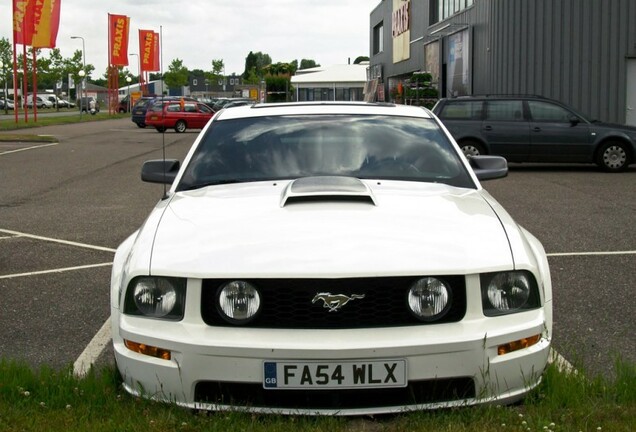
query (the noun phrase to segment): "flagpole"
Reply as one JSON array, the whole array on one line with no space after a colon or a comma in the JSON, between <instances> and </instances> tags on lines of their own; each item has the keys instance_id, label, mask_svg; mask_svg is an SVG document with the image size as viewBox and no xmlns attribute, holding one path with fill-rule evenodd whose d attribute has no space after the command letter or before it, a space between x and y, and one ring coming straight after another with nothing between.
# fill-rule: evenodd
<instances>
[{"instance_id":1,"label":"flagpole","mask_svg":"<svg viewBox=\"0 0 636 432\"><path fill-rule=\"evenodd\" d=\"M14 109L15 123L18 124L18 111L19 103L17 98L18 96L18 85L17 62L17 50L15 41L15 37L14 35L13 46L13 76L14 98Z\"/></svg>"},{"instance_id":2,"label":"flagpole","mask_svg":"<svg viewBox=\"0 0 636 432\"><path fill-rule=\"evenodd\" d=\"M37 67L36 51L35 47L32 47L32 72L33 94L32 98L33 104L34 122L37 122L37 75L36 71Z\"/></svg>"},{"instance_id":3,"label":"flagpole","mask_svg":"<svg viewBox=\"0 0 636 432\"><path fill-rule=\"evenodd\" d=\"M26 101L27 97L28 90L27 75L27 63L26 58L27 52L25 43L23 46L23 77L22 88L23 86L22 92L24 108L25 123L28 123L28 109Z\"/></svg>"}]
</instances>

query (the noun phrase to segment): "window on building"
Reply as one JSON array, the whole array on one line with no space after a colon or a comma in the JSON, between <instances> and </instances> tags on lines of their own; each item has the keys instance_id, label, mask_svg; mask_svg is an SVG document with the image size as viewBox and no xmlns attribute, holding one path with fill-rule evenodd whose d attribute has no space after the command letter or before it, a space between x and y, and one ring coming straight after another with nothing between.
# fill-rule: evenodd
<instances>
[{"instance_id":1,"label":"window on building","mask_svg":"<svg viewBox=\"0 0 636 432\"><path fill-rule=\"evenodd\" d=\"M457 13L458 13L474 4L474 0L434 0L429 3L430 7L430 25L444 20Z\"/></svg>"},{"instance_id":2,"label":"window on building","mask_svg":"<svg viewBox=\"0 0 636 432\"><path fill-rule=\"evenodd\" d=\"M383 42L383 22L374 27L373 32L373 55L379 54L384 51Z\"/></svg>"},{"instance_id":3,"label":"window on building","mask_svg":"<svg viewBox=\"0 0 636 432\"><path fill-rule=\"evenodd\" d=\"M197 86L198 84L198 82L196 78L192 80L192 84L193 86Z\"/></svg>"}]
</instances>

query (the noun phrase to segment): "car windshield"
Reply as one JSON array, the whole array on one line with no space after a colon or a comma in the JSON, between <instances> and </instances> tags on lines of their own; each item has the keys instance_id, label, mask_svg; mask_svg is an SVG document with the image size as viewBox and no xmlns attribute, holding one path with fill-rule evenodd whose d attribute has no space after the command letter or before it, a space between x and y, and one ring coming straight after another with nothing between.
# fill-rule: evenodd
<instances>
[{"instance_id":1,"label":"car windshield","mask_svg":"<svg viewBox=\"0 0 636 432\"><path fill-rule=\"evenodd\" d=\"M449 140L433 119L368 115L307 115L303 116L281 116L246 118L216 121L210 127L195 151L177 187L178 192L218 184L299 178L310 176L349 176L364 179L385 179L447 183L454 186L472 188L476 187Z\"/></svg>"}]
</instances>

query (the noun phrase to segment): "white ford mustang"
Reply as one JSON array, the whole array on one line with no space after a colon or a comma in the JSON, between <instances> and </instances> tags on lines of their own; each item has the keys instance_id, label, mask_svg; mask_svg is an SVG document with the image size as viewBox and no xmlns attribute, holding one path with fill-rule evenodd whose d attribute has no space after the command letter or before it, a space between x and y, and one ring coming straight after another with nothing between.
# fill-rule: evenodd
<instances>
[{"instance_id":1,"label":"white ford mustang","mask_svg":"<svg viewBox=\"0 0 636 432\"><path fill-rule=\"evenodd\" d=\"M548 263L541 243L517 224L478 182L507 175L507 161L494 155L466 159L444 127L428 110L418 107L357 103L295 103L245 106L219 111L197 138L182 165L173 160L146 161L142 170L142 180L172 185L140 229L123 242L115 255L111 286L112 332L117 365L127 392L205 410L241 409L256 412L355 415L488 403L509 403L520 399L540 382L548 357L552 333L552 295Z\"/></svg>"}]
</instances>

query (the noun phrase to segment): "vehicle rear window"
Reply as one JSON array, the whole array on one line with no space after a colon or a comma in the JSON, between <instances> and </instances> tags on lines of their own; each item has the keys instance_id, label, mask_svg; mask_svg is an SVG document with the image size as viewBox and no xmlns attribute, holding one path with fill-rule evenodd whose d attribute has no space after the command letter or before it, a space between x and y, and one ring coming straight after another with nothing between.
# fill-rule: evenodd
<instances>
[{"instance_id":1,"label":"vehicle rear window","mask_svg":"<svg viewBox=\"0 0 636 432\"><path fill-rule=\"evenodd\" d=\"M439 182L456 186L474 188L474 184L452 144L433 119L363 115L313 115L309 116L283 116L248 118L217 121L211 126L192 155L177 190L186 190L213 184L295 178L326 175L349 176L360 178Z\"/></svg>"},{"instance_id":2,"label":"vehicle rear window","mask_svg":"<svg viewBox=\"0 0 636 432\"><path fill-rule=\"evenodd\" d=\"M474 120L478 120L482 118L483 102L481 101L452 101L444 105L439 117L443 119Z\"/></svg>"},{"instance_id":3,"label":"vehicle rear window","mask_svg":"<svg viewBox=\"0 0 636 432\"><path fill-rule=\"evenodd\" d=\"M162 103L158 102L154 102L148 109L148 111L155 112L161 112L162 110Z\"/></svg>"}]
</instances>

